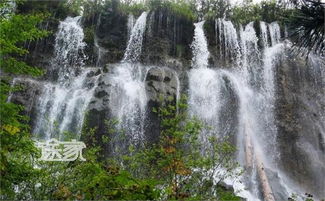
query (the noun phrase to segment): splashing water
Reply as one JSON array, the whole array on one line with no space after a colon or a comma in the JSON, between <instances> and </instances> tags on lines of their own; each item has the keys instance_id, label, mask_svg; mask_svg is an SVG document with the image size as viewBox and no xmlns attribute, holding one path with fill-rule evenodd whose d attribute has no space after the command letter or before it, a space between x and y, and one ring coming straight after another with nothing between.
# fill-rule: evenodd
<instances>
[{"instance_id":1,"label":"splashing water","mask_svg":"<svg viewBox=\"0 0 325 201\"><path fill-rule=\"evenodd\" d=\"M209 52L207 48L207 41L203 29L204 21L195 24L195 32L194 39L191 46L193 54L192 65L194 67L189 73L189 112L192 116L196 116L208 125L214 129L202 131L200 137L204 144L209 145L208 140L211 135L217 133L216 129L218 124L219 97L220 90L219 86L218 79L216 79L216 73L214 70L207 68L208 64Z\"/></svg>"},{"instance_id":2,"label":"splashing water","mask_svg":"<svg viewBox=\"0 0 325 201\"><path fill-rule=\"evenodd\" d=\"M144 127L144 123L147 101L147 97L145 89L145 80L146 70L144 73L140 64L122 63L117 65L111 77L112 85L110 105L113 115L118 119L119 128L123 130L131 139L135 144L140 143L143 139Z\"/></svg>"},{"instance_id":3,"label":"splashing water","mask_svg":"<svg viewBox=\"0 0 325 201\"><path fill-rule=\"evenodd\" d=\"M114 116L118 119L119 128L124 131L128 135L131 142L135 144L138 144L142 142L144 133L144 123L147 101L147 97L145 89L145 77L148 69L144 69L143 66L137 63L141 54L143 35L146 28L146 21L147 13L143 12L136 22L132 29L130 38L128 42L128 46L125 52L123 61L114 68L113 73L110 77L112 82L112 84L110 107Z\"/></svg>"},{"instance_id":4,"label":"splashing water","mask_svg":"<svg viewBox=\"0 0 325 201\"><path fill-rule=\"evenodd\" d=\"M94 90L93 84L97 82L97 77L90 78L86 76L93 69L88 69L83 71L80 75L72 80L70 85L67 87L63 85L50 83L45 83L42 94L39 100L37 119L33 132L43 138L48 139L55 137L62 139L64 138L63 132L70 132L80 137L80 133L84 118L85 112L93 94Z\"/></svg>"},{"instance_id":5,"label":"splashing water","mask_svg":"<svg viewBox=\"0 0 325 201\"><path fill-rule=\"evenodd\" d=\"M93 69L79 69L83 66L85 57L84 58L83 50L86 44L83 42L84 36L83 30L80 24L80 16L72 18L68 16L64 21L60 22L59 28L56 34L55 45L55 54L52 60L52 70L56 71L58 74L57 82L52 83L50 82L44 84L42 95L40 96L38 105L36 121L33 132L43 138L48 139L52 137L56 137L62 140L64 131L72 132L75 134L80 134L81 129L86 109L93 94L94 87L92 86L97 82L97 77L88 77L88 73Z\"/></svg>"}]
</instances>

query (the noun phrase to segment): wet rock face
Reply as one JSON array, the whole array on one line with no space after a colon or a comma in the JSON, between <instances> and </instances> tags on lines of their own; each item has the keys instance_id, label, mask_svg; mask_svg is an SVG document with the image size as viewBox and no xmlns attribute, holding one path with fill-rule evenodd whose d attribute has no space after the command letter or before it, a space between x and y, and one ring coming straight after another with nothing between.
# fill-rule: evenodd
<instances>
[{"instance_id":1,"label":"wet rock face","mask_svg":"<svg viewBox=\"0 0 325 201\"><path fill-rule=\"evenodd\" d=\"M149 100L150 101L155 103L153 104L158 104L161 100L159 99L163 98L165 99L169 97L176 99L177 87L178 87L176 74L171 70L167 68L162 68L154 67L149 70L146 77L146 89Z\"/></svg>"},{"instance_id":2,"label":"wet rock face","mask_svg":"<svg viewBox=\"0 0 325 201\"><path fill-rule=\"evenodd\" d=\"M38 99L38 98L42 91L42 84L39 82L26 78L16 78L14 81L14 86L19 86L23 88L19 91L15 91L10 97L10 101L16 104L18 104L24 106L23 114L29 116L31 121L31 125L33 125L33 120L35 120L36 110L36 106Z\"/></svg>"},{"instance_id":3,"label":"wet rock face","mask_svg":"<svg viewBox=\"0 0 325 201\"><path fill-rule=\"evenodd\" d=\"M10 100L13 103L25 106L24 110L26 114L26 115L30 116L31 113L34 108L34 104L37 100L37 97L41 92L42 87L41 87L40 83L36 82L37 81L32 81L28 79L21 78L17 78L14 82L14 86L21 86L22 90L17 91L11 95Z\"/></svg>"},{"instance_id":4,"label":"wet rock face","mask_svg":"<svg viewBox=\"0 0 325 201\"><path fill-rule=\"evenodd\" d=\"M102 143L103 136L107 135L108 131L108 126L107 122L111 117L111 111L109 107L110 95L111 86L109 77L107 76L108 74L102 72L95 86L96 87L92 98L90 102L87 110L87 114L84 122L86 128L90 129L94 129L94 137L96 141L103 149L103 155L106 156L112 152L110 148L107 143ZM89 143L93 141L90 136L82 136L82 140ZM89 131L84 131L87 132Z\"/></svg>"},{"instance_id":5,"label":"wet rock face","mask_svg":"<svg viewBox=\"0 0 325 201\"><path fill-rule=\"evenodd\" d=\"M266 172L268 179L269 182L273 192L273 194L276 200L286 200L289 198L287 197L292 195L288 195L287 194L286 189L281 186L281 179L277 173L278 172L272 171L274 170L268 169L266 167Z\"/></svg>"},{"instance_id":6,"label":"wet rock face","mask_svg":"<svg viewBox=\"0 0 325 201\"><path fill-rule=\"evenodd\" d=\"M101 51L101 63L104 64L111 63L115 63L119 61L123 58L124 51L127 45L127 16L120 13L116 10L109 9L103 12L98 18L98 24L97 28L95 32L96 36L95 36L98 41L98 47L103 48ZM98 57L98 50L95 50L95 52ZM97 46L93 48L98 48Z\"/></svg>"},{"instance_id":7,"label":"wet rock face","mask_svg":"<svg viewBox=\"0 0 325 201\"><path fill-rule=\"evenodd\" d=\"M194 27L192 21L183 17L178 16L171 12L167 9L162 8L149 12L147 19L147 28L144 40L144 44L142 58L143 62L147 64L161 65L165 65L167 58L172 57L177 58L181 58L187 60L191 60L191 52L190 45L192 41L192 37L194 32Z\"/></svg>"},{"instance_id":8,"label":"wet rock face","mask_svg":"<svg viewBox=\"0 0 325 201\"><path fill-rule=\"evenodd\" d=\"M148 98L148 108L146 116L146 129L145 134L148 141L153 142L157 140L159 135L160 130L159 119L156 113L152 112L153 108L159 107L163 102L168 103L175 103L177 96L178 86L179 88L177 77L175 72L170 69L166 68L152 67L148 72L146 78L146 90Z\"/></svg>"},{"instance_id":9,"label":"wet rock face","mask_svg":"<svg viewBox=\"0 0 325 201\"><path fill-rule=\"evenodd\" d=\"M111 83L110 85L110 80L106 73L105 73L101 75L98 81L98 83L94 92L94 95L89 105L89 110L96 110L98 111L105 110L108 108L109 100L110 89Z\"/></svg>"},{"instance_id":10,"label":"wet rock face","mask_svg":"<svg viewBox=\"0 0 325 201\"><path fill-rule=\"evenodd\" d=\"M325 189L325 182L324 178L325 166L325 151L324 147L325 141L324 137L325 135L325 83L322 76L324 76L325 62L311 56L307 61L302 58L295 58L288 53L281 59L281 63L277 68L277 90L278 95L277 106L277 120L279 132L278 137L278 141L280 152L281 165L285 172L295 181L310 191L310 193L324 198L325 192L321 189Z\"/></svg>"}]
</instances>

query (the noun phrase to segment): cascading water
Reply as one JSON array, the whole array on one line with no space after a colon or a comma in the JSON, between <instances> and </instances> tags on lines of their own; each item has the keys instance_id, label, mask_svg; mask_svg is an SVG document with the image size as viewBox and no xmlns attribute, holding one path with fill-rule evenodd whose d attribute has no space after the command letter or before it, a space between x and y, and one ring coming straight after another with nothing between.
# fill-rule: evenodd
<instances>
[{"instance_id":1,"label":"cascading water","mask_svg":"<svg viewBox=\"0 0 325 201\"><path fill-rule=\"evenodd\" d=\"M94 43L97 53L96 67L99 67L103 65L103 58L108 51L109 50L107 50L99 44L99 40L97 35L95 33L94 39ZM98 18L96 26L96 31L100 25L102 19L102 15L100 14Z\"/></svg>"},{"instance_id":2,"label":"cascading water","mask_svg":"<svg viewBox=\"0 0 325 201\"><path fill-rule=\"evenodd\" d=\"M264 48L267 48L269 46L268 39L268 35L267 24L265 22L261 21L260 24L261 36L261 40L262 38Z\"/></svg>"},{"instance_id":3,"label":"cascading water","mask_svg":"<svg viewBox=\"0 0 325 201\"><path fill-rule=\"evenodd\" d=\"M135 20L133 15L131 13L128 17L127 28L128 33L128 37L129 39L132 33L132 30L135 22L133 21Z\"/></svg>"},{"instance_id":4,"label":"cascading water","mask_svg":"<svg viewBox=\"0 0 325 201\"><path fill-rule=\"evenodd\" d=\"M209 54L207 42L203 29L204 21L195 24L194 39L191 46L193 54L192 64L193 68L189 73L189 110L190 114L199 117L203 121L210 126L214 128L210 132L204 131L201 136L201 140L208 144L207 139L208 140L209 135L213 133L216 134L215 128L217 128L219 103L219 94L218 96L220 90L219 86L218 79L216 79L216 73L214 70L207 68L208 64Z\"/></svg>"},{"instance_id":5,"label":"cascading water","mask_svg":"<svg viewBox=\"0 0 325 201\"><path fill-rule=\"evenodd\" d=\"M63 21L60 22L58 30L56 34L54 52L55 55L51 62L52 72L53 70L56 77L57 75L57 79L61 84L66 82L66 80L71 78L75 76L77 72L76 69L84 65L85 56L83 52L84 48L87 45L83 42L84 36L83 30L80 24L81 16L73 17L68 17Z\"/></svg>"},{"instance_id":6,"label":"cascading water","mask_svg":"<svg viewBox=\"0 0 325 201\"><path fill-rule=\"evenodd\" d=\"M93 84L96 82L97 78L89 77L87 76L93 69L88 69L83 71L80 75L72 79L70 84L67 86L55 83L44 83L42 94L39 100L39 105L37 111L37 120L34 126L34 133L42 138L48 139L54 137L61 139L64 138L63 132L70 132L80 137L80 133L84 118L85 112L93 94L94 90Z\"/></svg>"},{"instance_id":7,"label":"cascading water","mask_svg":"<svg viewBox=\"0 0 325 201\"><path fill-rule=\"evenodd\" d=\"M143 37L145 30L146 26L147 12L143 12L137 20L133 28L132 29L130 38L128 42L127 48L124 55L123 61L126 62L138 62L139 60L140 54L141 56L142 46Z\"/></svg>"},{"instance_id":8,"label":"cascading water","mask_svg":"<svg viewBox=\"0 0 325 201\"><path fill-rule=\"evenodd\" d=\"M209 145L208 139L212 135L219 137L229 137L228 129L219 130L220 124L221 109L231 105L230 100L225 100L222 90L227 90L227 82L225 82L225 78L230 81L231 88L236 92L239 100L239 113L238 115L240 127L238 132L245 132L240 130L241 128L250 129L255 129L254 117L251 112L253 109L245 107L250 104L250 97L253 97L253 92L246 84L244 79L240 79L239 74L222 70L215 70L208 68L208 57L209 53L207 47L207 43L203 29L203 21L195 24L195 32L194 40L192 44L193 57L192 64L194 68L189 73L189 110L190 114L196 116L209 126L209 130L204 130L201 134L201 139L207 148ZM237 33L233 26L228 21L220 20L216 20L216 29L221 31L218 36L222 38L223 46L236 48L232 50L223 49L222 51L228 51L229 55L234 54L234 58L238 58L239 44L237 37ZM250 200L254 200L254 196L250 193L244 190L242 185L238 185L239 183L236 179L230 181L237 188L236 191L240 191L242 196L249 198ZM240 140L242 141L243 135L238 135ZM242 143L238 143L240 147L243 147ZM221 52L222 55L228 55L224 52ZM239 149L243 151L244 147ZM231 33L232 35L225 35ZM197 58L199 54L201 57ZM227 133L222 133L223 131Z\"/></svg>"},{"instance_id":9,"label":"cascading water","mask_svg":"<svg viewBox=\"0 0 325 201\"><path fill-rule=\"evenodd\" d=\"M80 25L80 17L67 17L64 21L60 22L59 29L56 35L55 44L55 54L51 64L52 73L56 73L58 75L52 74L58 78L53 83L49 82L44 83L42 94L39 99L39 103L37 111L37 119L32 132L44 139L48 139L52 137L56 137L60 139L64 138L63 132L67 131L79 135L82 125L86 109L91 98L94 90L93 86L97 79L97 77L88 76L92 69L82 69L84 56L83 54L83 50L86 44L82 41L84 37L83 30Z\"/></svg>"},{"instance_id":10,"label":"cascading water","mask_svg":"<svg viewBox=\"0 0 325 201\"><path fill-rule=\"evenodd\" d=\"M279 43L281 36L280 27L278 23L276 22L272 22L272 23L268 25L270 33L271 43L272 46L277 45L275 44Z\"/></svg>"},{"instance_id":11,"label":"cascading water","mask_svg":"<svg viewBox=\"0 0 325 201\"><path fill-rule=\"evenodd\" d=\"M207 68L208 62L208 56L202 22L195 24L195 34L192 46L193 53L192 66L194 67L189 74L189 103L190 113L197 116L211 126L214 133L218 133L219 136L225 136L229 135L229 129L218 129L221 125L220 121L222 121L220 111L233 111L227 108L233 107L233 100L225 99L223 90L232 90L235 94L238 104L237 117L238 123L233 125L237 130L237 139L238 159L241 164L249 170L245 175L246 187L251 192L241 193L250 200L259 200L263 198L270 200L278 200L285 199L295 188L287 179L283 173L278 170L277 165L277 161L279 158L279 152L277 149L277 129L275 123L274 109L275 101L275 72L276 62L284 49L284 44L280 43L280 30L279 25L275 22L268 24L261 21L261 39L257 38L253 23L249 23L245 28L240 27L240 38L237 37L237 32L232 23L223 19L218 19L216 22L217 40L220 46L220 54L223 58L230 59L235 68L228 70L214 70ZM262 40L264 50L259 50L258 45L258 40ZM277 174L277 179L267 180L270 174ZM270 173L270 168L276 169ZM268 39L271 39L270 44Z\"/></svg>"},{"instance_id":12,"label":"cascading water","mask_svg":"<svg viewBox=\"0 0 325 201\"><path fill-rule=\"evenodd\" d=\"M262 99L260 105L260 111L261 115L259 116L264 116L264 139L261 140L268 140L268 144L269 146L267 151L273 155L269 154L270 159L272 159L274 163L277 158L274 148L276 147L276 143L277 129L275 125L275 118L274 114L275 100L276 93L275 92L275 65L279 55L283 52L284 48L284 44L280 43L268 48L264 49L263 66L263 86L261 90Z\"/></svg>"},{"instance_id":13,"label":"cascading water","mask_svg":"<svg viewBox=\"0 0 325 201\"><path fill-rule=\"evenodd\" d=\"M97 56L96 67L102 66L102 59L105 54L105 53L109 52L107 50L99 45L97 36L95 36L94 39L94 44L97 50Z\"/></svg>"},{"instance_id":14,"label":"cascading water","mask_svg":"<svg viewBox=\"0 0 325 201\"><path fill-rule=\"evenodd\" d=\"M242 66L241 71L242 69L243 76L248 82L252 82L251 81L256 83L258 79L256 73L256 69L257 69L259 65L258 64L259 52L257 43L258 41L254 27L254 23L250 21L250 23L246 25L244 29L240 25L240 43L242 55Z\"/></svg>"},{"instance_id":15,"label":"cascading water","mask_svg":"<svg viewBox=\"0 0 325 201\"><path fill-rule=\"evenodd\" d=\"M196 23L195 26L193 42L192 42L191 46L193 54L192 62L192 66L195 68L206 68L208 67L208 63L209 55L208 46L205 35L203 30L203 26L205 21L201 21L203 22Z\"/></svg>"},{"instance_id":16,"label":"cascading water","mask_svg":"<svg viewBox=\"0 0 325 201\"><path fill-rule=\"evenodd\" d=\"M110 97L111 97L110 106L113 116L117 118L119 127L122 130L129 136L128 138L135 144L141 143L144 131L144 123L147 101L147 97L145 89L145 78L147 70L143 68L143 66L137 63L141 55L143 36L146 26L146 20L147 14L145 11L137 20L132 29L130 37L123 61L115 67L112 74L108 75L110 78L112 87Z\"/></svg>"},{"instance_id":17,"label":"cascading water","mask_svg":"<svg viewBox=\"0 0 325 201\"><path fill-rule=\"evenodd\" d=\"M237 62L238 66L240 65L241 54L240 49L240 45L239 47L237 32L234 26L231 22L224 19L217 19L216 22L216 30L218 31L219 37L219 45L221 48L221 55L223 55L225 60L229 60L234 63ZM224 48L221 47L224 45Z\"/></svg>"}]
</instances>

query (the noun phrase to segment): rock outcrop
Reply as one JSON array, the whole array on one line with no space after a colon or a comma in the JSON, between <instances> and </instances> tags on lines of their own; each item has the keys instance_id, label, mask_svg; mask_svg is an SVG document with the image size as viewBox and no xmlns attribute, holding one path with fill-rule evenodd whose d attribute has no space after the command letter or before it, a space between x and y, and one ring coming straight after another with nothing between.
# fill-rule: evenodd
<instances>
[{"instance_id":1,"label":"rock outcrop","mask_svg":"<svg viewBox=\"0 0 325 201\"><path fill-rule=\"evenodd\" d=\"M180 87L178 77L175 71L168 68L164 68L154 67L148 71L146 78L146 89L148 97L148 108L146 116L146 137L149 141L153 142L157 140L160 132L160 126L159 119L156 113L153 112L153 108L157 108L163 104L163 103L167 104L172 103L170 104L175 104L176 100L178 99Z\"/></svg>"},{"instance_id":2,"label":"rock outcrop","mask_svg":"<svg viewBox=\"0 0 325 201\"><path fill-rule=\"evenodd\" d=\"M20 90L16 91L9 96L9 100L12 102L16 104L23 105L24 107L24 114L30 117L32 117L36 109L35 106L35 102L37 102L38 98L42 91L42 83L33 80L28 78L15 78L13 81L13 86L18 87L20 87Z\"/></svg>"},{"instance_id":3,"label":"rock outcrop","mask_svg":"<svg viewBox=\"0 0 325 201\"><path fill-rule=\"evenodd\" d=\"M296 181L307 189L314 190L318 188L319 192L305 192L315 194L325 197L325 192L321 189L325 189L325 182L324 178L325 166L325 118L324 114L325 108L325 88L324 84L325 62L311 55L307 60L301 57L290 54L288 50L285 55L282 56L280 64L277 67L277 96L278 98L276 107L278 130L278 141L281 163L283 169L291 171L286 171L294 181Z\"/></svg>"},{"instance_id":4,"label":"rock outcrop","mask_svg":"<svg viewBox=\"0 0 325 201\"><path fill-rule=\"evenodd\" d=\"M192 41L192 37L194 32L194 28L193 23L191 20L181 16L179 16L172 12L168 9L164 8L160 8L150 12L147 19L147 27L146 34L144 40L144 46L143 50L142 59L143 63L147 64L162 65L166 65L166 61L170 58L178 58L182 60L182 62L186 62L191 60L191 52L190 45Z\"/></svg>"}]
</instances>

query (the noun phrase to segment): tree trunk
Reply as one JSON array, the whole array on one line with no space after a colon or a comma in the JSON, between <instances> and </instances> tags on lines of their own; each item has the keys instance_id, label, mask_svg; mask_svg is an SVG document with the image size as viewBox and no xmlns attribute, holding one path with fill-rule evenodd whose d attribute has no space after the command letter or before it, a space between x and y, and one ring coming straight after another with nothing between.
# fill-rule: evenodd
<instances>
[{"instance_id":1,"label":"tree trunk","mask_svg":"<svg viewBox=\"0 0 325 201\"><path fill-rule=\"evenodd\" d=\"M258 175L262 188L263 196L265 201L275 201L273 193L269 183L261 157L257 150L255 149L254 148L251 140L249 122L246 122L245 133L245 148L246 168L250 174L253 167L253 162L256 162L257 169L258 173ZM256 159L255 160L255 161L252 160Z\"/></svg>"},{"instance_id":2,"label":"tree trunk","mask_svg":"<svg viewBox=\"0 0 325 201\"><path fill-rule=\"evenodd\" d=\"M260 153L255 152L255 154L256 164L260 181L262 186L263 196L265 200L266 201L275 201L275 199L271 188L265 171L264 165L259 154Z\"/></svg>"}]
</instances>

